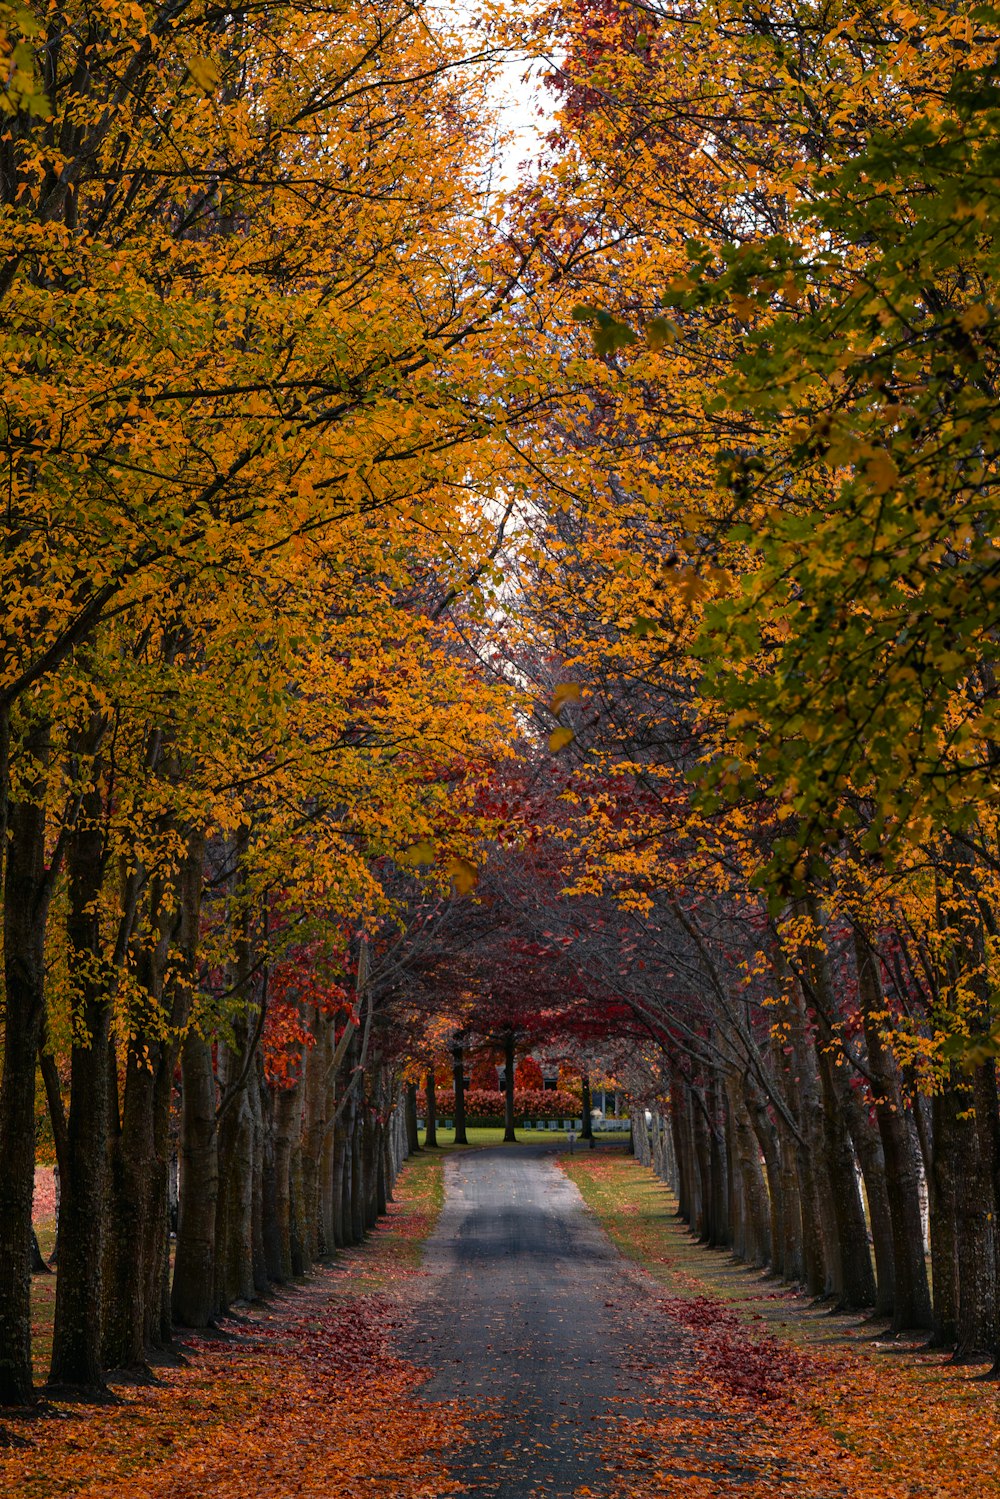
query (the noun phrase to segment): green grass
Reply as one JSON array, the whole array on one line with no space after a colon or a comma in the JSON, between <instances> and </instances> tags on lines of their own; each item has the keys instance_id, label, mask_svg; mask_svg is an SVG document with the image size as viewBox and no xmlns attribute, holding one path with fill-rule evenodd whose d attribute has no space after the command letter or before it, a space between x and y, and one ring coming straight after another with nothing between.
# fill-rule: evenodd
<instances>
[{"instance_id":1,"label":"green grass","mask_svg":"<svg viewBox=\"0 0 1000 1499\"><path fill-rule=\"evenodd\" d=\"M500 1144L503 1140L503 1128L468 1128L467 1133L470 1147L474 1145L483 1146ZM465 1147L455 1147L455 1130L446 1130L439 1126L437 1130L438 1147L445 1150L460 1149ZM418 1140L422 1151L426 1146L426 1130L421 1128L418 1132ZM420 1157L410 1157L405 1169L410 1169L411 1164L417 1161Z\"/></svg>"},{"instance_id":2,"label":"green grass","mask_svg":"<svg viewBox=\"0 0 1000 1499\"><path fill-rule=\"evenodd\" d=\"M32 1353L35 1383L42 1383L47 1376L51 1356L56 1288L56 1274L38 1274L32 1275ZM41 1221L35 1225L38 1241L43 1257L47 1260L55 1248L55 1219Z\"/></svg>"},{"instance_id":3,"label":"green grass","mask_svg":"<svg viewBox=\"0 0 1000 1499\"><path fill-rule=\"evenodd\" d=\"M439 1125L437 1131L438 1147L444 1150L450 1150L500 1145L504 1143L504 1131L502 1126L488 1127L467 1127L468 1147L454 1146L454 1129L446 1130ZM559 1146L564 1150L568 1148L567 1130L528 1130L517 1127L517 1144ZM611 1140L619 1145L622 1139L627 1137L626 1132L608 1137L598 1136L597 1143L599 1148L606 1149ZM421 1130L418 1137L422 1148L425 1142L426 1132ZM576 1150L582 1149L578 1131L576 1131L577 1139Z\"/></svg>"}]
</instances>

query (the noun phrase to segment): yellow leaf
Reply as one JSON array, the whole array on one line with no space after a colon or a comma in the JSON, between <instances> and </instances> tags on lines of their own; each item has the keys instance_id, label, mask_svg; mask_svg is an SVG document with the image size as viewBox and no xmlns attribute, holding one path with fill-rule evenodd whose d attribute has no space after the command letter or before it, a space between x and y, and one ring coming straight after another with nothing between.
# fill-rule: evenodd
<instances>
[{"instance_id":1,"label":"yellow leaf","mask_svg":"<svg viewBox=\"0 0 1000 1499\"><path fill-rule=\"evenodd\" d=\"M217 62L211 58L202 56L192 58L187 61L189 75L206 96L211 95L217 87L221 78L221 70Z\"/></svg>"},{"instance_id":2,"label":"yellow leaf","mask_svg":"<svg viewBox=\"0 0 1000 1499\"><path fill-rule=\"evenodd\" d=\"M883 451L875 454L868 462L865 467L865 473L877 494L884 494L893 487L898 479L898 471L889 454Z\"/></svg>"},{"instance_id":3,"label":"yellow leaf","mask_svg":"<svg viewBox=\"0 0 1000 1499\"><path fill-rule=\"evenodd\" d=\"M982 303L974 303L961 314L959 321L962 328L965 332L970 332L988 323L988 312Z\"/></svg>"},{"instance_id":4,"label":"yellow leaf","mask_svg":"<svg viewBox=\"0 0 1000 1499\"><path fill-rule=\"evenodd\" d=\"M555 716L567 702L579 702L581 697L581 689L578 683L561 683L554 690L551 703L551 711Z\"/></svg>"},{"instance_id":5,"label":"yellow leaf","mask_svg":"<svg viewBox=\"0 0 1000 1499\"><path fill-rule=\"evenodd\" d=\"M397 856L397 863L407 865L417 866L432 864L437 856L434 844L427 840L421 840Z\"/></svg>"},{"instance_id":6,"label":"yellow leaf","mask_svg":"<svg viewBox=\"0 0 1000 1499\"><path fill-rule=\"evenodd\" d=\"M549 750L554 754L570 743L575 737L573 730L565 727L558 728L550 735L548 743Z\"/></svg>"},{"instance_id":7,"label":"yellow leaf","mask_svg":"<svg viewBox=\"0 0 1000 1499\"><path fill-rule=\"evenodd\" d=\"M478 881L478 872L475 865L460 857L455 856L448 859L446 869L452 879L457 893L461 895L467 894L474 888Z\"/></svg>"}]
</instances>

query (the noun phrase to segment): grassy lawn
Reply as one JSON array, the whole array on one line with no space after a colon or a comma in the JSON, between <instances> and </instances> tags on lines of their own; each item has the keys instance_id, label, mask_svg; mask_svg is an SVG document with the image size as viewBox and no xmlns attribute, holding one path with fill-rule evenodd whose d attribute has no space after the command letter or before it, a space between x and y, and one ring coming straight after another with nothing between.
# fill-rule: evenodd
<instances>
[{"instance_id":1,"label":"grassy lawn","mask_svg":"<svg viewBox=\"0 0 1000 1499\"><path fill-rule=\"evenodd\" d=\"M37 1274L32 1277L32 1350L35 1383L43 1383L48 1374L52 1342L56 1284L56 1273L48 1274ZM47 1260L55 1248L55 1218L40 1221L34 1225L43 1257Z\"/></svg>"},{"instance_id":2,"label":"grassy lawn","mask_svg":"<svg viewBox=\"0 0 1000 1499\"><path fill-rule=\"evenodd\" d=\"M438 1125L437 1132L439 1148L448 1150L500 1145L504 1143L504 1131L502 1126L490 1127L467 1127L468 1147L456 1147L454 1141L455 1129L447 1130ZM555 1146L568 1150L568 1135L566 1130L531 1130L517 1127L517 1144ZM609 1148L612 1141L616 1147L620 1140L628 1136L624 1130L619 1137L613 1134L597 1136L597 1148L603 1150ZM422 1148L425 1142L426 1131L421 1129L418 1136ZM587 1149L581 1145L577 1131L576 1150Z\"/></svg>"}]
</instances>

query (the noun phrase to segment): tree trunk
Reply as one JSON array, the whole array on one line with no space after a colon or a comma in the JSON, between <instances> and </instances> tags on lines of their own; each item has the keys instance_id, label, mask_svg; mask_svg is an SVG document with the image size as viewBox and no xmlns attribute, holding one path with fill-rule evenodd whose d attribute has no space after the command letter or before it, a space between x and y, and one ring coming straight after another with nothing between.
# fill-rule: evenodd
<instances>
[{"instance_id":1,"label":"tree trunk","mask_svg":"<svg viewBox=\"0 0 1000 1499\"><path fill-rule=\"evenodd\" d=\"M224 1313L235 1301L249 1301L269 1288L263 1242L263 1120L261 1096L263 1063L255 1037L261 1006L266 1003L266 977L257 996L253 993L251 918L245 860L249 829L243 828L234 841L236 872L231 922L234 942L232 989L241 1005L234 1019L232 1044L222 1038L216 1050L220 1103L217 1121L218 1138L219 1184L216 1215L216 1273L215 1302L217 1313Z\"/></svg>"},{"instance_id":2,"label":"tree trunk","mask_svg":"<svg viewBox=\"0 0 1000 1499\"><path fill-rule=\"evenodd\" d=\"M216 1311L216 1229L219 1180L218 1136L216 1122L216 1086L210 1042L194 1028L186 1035L181 1054L182 1094L179 1207L176 1254L171 1297L172 1317L177 1325L202 1329L210 1325Z\"/></svg>"},{"instance_id":3,"label":"tree trunk","mask_svg":"<svg viewBox=\"0 0 1000 1499\"><path fill-rule=\"evenodd\" d=\"M329 1108L330 1116L323 1142L320 1169L320 1253L325 1258L332 1258L336 1251L336 1239L334 1223L335 1155L335 1128L333 1116L335 1111L335 1097L331 1097Z\"/></svg>"},{"instance_id":4,"label":"tree trunk","mask_svg":"<svg viewBox=\"0 0 1000 1499\"><path fill-rule=\"evenodd\" d=\"M880 1018L886 1007L879 975L877 954L861 934L855 931L855 948L861 1009L877 1127L882 1145L893 1257L893 1331L932 1327L932 1313L924 1250L919 1189L919 1170L911 1133L907 1126L903 1096L894 1060L882 1037Z\"/></svg>"},{"instance_id":5,"label":"tree trunk","mask_svg":"<svg viewBox=\"0 0 1000 1499\"><path fill-rule=\"evenodd\" d=\"M582 1076L582 1106L581 1139L589 1142L593 1146L593 1135L592 1104L589 1074L585 1072Z\"/></svg>"},{"instance_id":6,"label":"tree trunk","mask_svg":"<svg viewBox=\"0 0 1000 1499\"><path fill-rule=\"evenodd\" d=\"M275 1092L261 1073L258 1077L258 1096L262 1127L261 1196L261 1236L267 1285L287 1279L287 1270L291 1268L285 1261L283 1251L284 1241L280 1219L278 1178L277 1113Z\"/></svg>"},{"instance_id":7,"label":"tree trunk","mask_svg":"<svg viewBox=\"0 0 1000 1499\"><path fill-rule=\"evenodd\" d=\"M187 854L181 871L178 907L168 910L162 880L151 881L147 922L134 946L133 974L156 1027L131 1037L126 1054L124 1098L119 1122L116 1096L112 1110L111 1199L104 1293L104 1359L106 1367L132 1369L148 1374L147 1352L170 1344L169 1255L170 1118L174 1079L182 1037L191 1017L202 868L202 839L190 833ZM179 937L181 962L167 965L173 943ZM110 1073L110 1086L116 1090L116 1072Z\"/></svg>"},{"instance_id":8,"label":"tree trunk","mask_svg":"<svg viewBox=\"0 0 1000 1499\"><path fill-rule=\"evenodd\" d=\"M646 1124L644 1112L642 1112L632 1121L632 1152L640 1165L647 1166L652 1165L652 1154L649 1137L649 1132Z\"/></svg>"},{"instance_id":9,"label":"tree trunk","mask_svg":"<svg viewBox=\"0 0 1000 1499\"><path fill-rule=\"evenodd\" d=\"M956 1116L960 1106L952 1088L946 1086L932 1097L933 1163L928 1180L929 1202L933 1326L931 1347L953 1347L958 1335L957 1158L959 1134Z\"/></svg>"},{"instance_id":10,"label":"tree trunk","mask_svg":"<svg viewBox=\"0 0 1000 1499\"><path fill-rule=\"evenodd\" d=\"M393 1167L393 1149L394 1121L391 1117L388 1124L379 1123L378 1180L378 1216L384 1215L393 1199L394 1172Z\"/></svg>"},{"instance_id":11,"label":"tree trunk","mask_svg":"<svg viewBox=\"0 0 1000 1499\"><path fill-rule=\"evenodd\" d=\"M515 1117L515 1041L513 1031L507 1031L504 1037L505 1071L505 1123L504 1142L516 1142Z\"/></svg>"},{"instance_id":12,"label":"tree trunk","mask_svg":"<svg viewBox=\"0 0 1000 1499\"><path fill-rule=\"evenodd\" d=\"M824 1296L840 1290L839 1240L827 1166L824 1111L821 1104L816 1051L808 1030L800 991L796 985L794 997L789 1006L790 1032L795 1065L794 1091L800 1135L796 1152L806 1284L807 1289L813 1296Z\"/></svg>"},{"instance_id":13,"label":"tree trunk","mask_svg":"<svg viewBox=\"0 0 1000 1499\"><path fill-rule=\"evenodd\" d=\"M436 1129L436 1084L433 1068L430 1068L426 1076L425 1086L426 1108L425 1148L438 1148L438 1143Z\"/></svg>"},{"instance_id":14,"label":"tree trunk","mask_svg":"<svg viewBox=\"0 0 1000 1499\"><path fill-rule=\"evenodd\" d=\"M732 1241L732 1229L729 1217L729 1188L730 1164L727 1158L727 1143L724 1125L725 1104L722 1097L717 1074L713 1068L709 1076L705 1094L707 1112L706 1123L709 1140L712 1205L712 1215L710 1247L729 1247Z\"/></svg>"},{"instance_id":15,"label":"tree trunk","mask_svg":"<svg viewBox=\"0 0 1000 1499\"><path fill-rule=\"evenodd\" d=\"M691 1223L691 1181L686 1124L687 1116L686 1087L676 1070L672 1075L670 1098L670 1113L678 1178L676 1191L678 1202L677 1212L682 1221Z\"/></svg>"},{"instance_id":16,"label":"tree trunk","mask_svg":"<svg viewBox=\"0 0 1000 1499\"><path fill-rule=\"evenodd\" d=\"M810 1266L815 1256L811 1248L807 1265L807 1233L813 1222L813 1202L803 1200L804 1183L801 1136L803 1125L798 1071L792 1067L793 1057L786 1054L776 1035L772 1033L769 1046L773 1082L776 1094L783 1099L788 1117L782 1109L775 1108L774 1126L778 1142L782 1208L780 1254L780 1273L785 1279L803 1284L810 1290ZM766 1111L767 1105L761 1092L759 1107Z\"/></svg>"},{"instance_id":17,"label":"tree trunk","mask_svg":"<svg viewBox=\"0 0 1000 1499\"><path fill-rule=\"evenodd\" d=\"M277 1092L275 1099L275 1149L274 1153L275 1237L276 1261L272 1268L272 1278L282 1283L290 1281L294 1273L293 1252L294 1227L293 1222L293 1156L297 1145L301 1124L301 1077Z\"/></svg>"},{"instance_id":18,"label":"tree trunk","mask_svg":"<svg viewBox=\"0 0 1000 1499\"><path fill-rule=\"evenodd\" d=\"M334 1136L332 1210L335 1248L346 1247L350 1241L349 1236L345 1231L344 1210L347 1148L347 1137L344 1119L342 1115L335 1125Z\"/></svg>"},{"instance_id":19,"label":"tree trunk","mask_svg":"<svg viewBox=\"0 0 1000 1499\"><path fill-rule=\"evenodd\" d=\"M364 1143L364 1135L366 1127L366 1106L363 1099L356 1099L352 1115L352 1125L350 1141L351 1179L350 1208L353 1243L362 1243L366 1235L366 1216L365 1205L366 1193Z\"/></svg>"},{"instance_id":20,"label":"tree trunk","mask_svg":"<svg viewBox=\"0 0 1000 1499\"><path fill-rule=\"evenodd\" d=\"M247 1080L231 1098L218 1124L219 1185L216 1208L216 1282L214 1302L218 1313L225 1312L234 1301L252 1300L256 1291L254 1269L253 1226L255 1185L258 1178L255 1157L255 1125L250 1095L257 1081L251 1072ZM218 1047L220 1092L224 1095L235 1083L237 1072L244 1062L245 1030L241 1026L236 1033L241 1043L238 1050L223 1042Z\"/></svg>"},{"instance_id":21,"label":"tree trunk","mask_svg":"<svg viewBox=\"0 0 1000 1499\"><path fill-rule=\"evenodd\" d=\"M771 1210L756 1136L744 1101L740 1079L732 1075L726 1079L726 1089L729 1102L729 1118L737 1173L742 1185L743 1204L745 1211L743 1257L751 1264L764 1269L771 1260Z\"/></svg>"},{"instance_id":22,"label":"tree trunk","mask_svg":"<svg viewBox=\"0 0 1000 1499\"><path fill-rule=\"evenodd\" d=\"M206 1328L214 1317L216 1284L215 1241L219 1174L216 1085L211 1041L202 1033L197 1019L185 1035L181 1052L182 1098L179 1205L176 1256L170 1306L174 1321L188 1327ZM175 972L175 986L187 991L183 1007L185 1019L191 1014L196 975L203 869L203 839L192 835L180 882L179 941L181 961Z\"/></svg>"},{"instance_id":23,"label":"tree trunk","mask_svg":"<svg viewBox=\"0 0 1000 1499\"><path fill-rule=\"evenodd\" d=\"M464 1056L462 1043L456 1040L453 1046L453 1071L455 1102L455 1145L468 1145L466 1125L464 1086Z\"/></svg>"},{"instance_id":24,"label":"tree trunk","mask_svg":"<svg viewBox=\"0 0 1000 1499\"><path fill-rule=\"evenodd\" d=\"M994 1373L1000 1369L1000 1111L995 1063L992 1058L975 1068L972 1079L973 1095L975 1102L978 1145L992 1189L990 1232L992 1243L992 1284L991 1297L992 1339L990 1350L994 1363ZM985 954L984 965L980 972L985 973Z\"/></svg>"},{"instance_id":25,"label":"tree trunk","mask_svg":"<svg viewBox=\"0 0 1000 1499\"><path fill-rule=\"evenodd\" d=\"M290 1178L290 1240L293 1275L299 1277L307 1273L312 1266L308 1249L309 1229L303 1162L304 1155L303 1142L303 1118L300 1112L298 1136L293 1141Z\"/></svg>"},{"instance_id":26,"label":"tree trunk","mask_svg":"<svg viewBox=\"0 0 1000 1499\"><path fill-rule=\"evenodd\" d=\"M790 1130L783 1126L778 1128L780 1163L781 1221L780 1274L789 1282L806 1283L806 1248L804 1235L807 1223L811 1224L812 1216L811 1207L804 1207L802 1200L802 1179L799 1167L799 1149Z\"/></svg>"},{"instance_id":27,"label":"tree trunk","mask_svg":"<svg viewBox=\"0 0 1000 1499\"><path fill-rule=\"evenodd\" d=\"M78 825L68 843L68 899L67 933L70 967L78 992L77 1001L80 1031L75 1028L71 1054L70 1102L60 1179L59 1264L49 1385L97 1391L104 1388L102 1364L102 1274L108 1200L107 1163L109 1137L108 1080L109 1037L112 1003L111 976L103 962L99 908L103 876L104 837L101 829L102 797L96 789L84 795Z\"/></svg>"},{"instance_id":28,"label":"tree trunk","mask_svg":"<svg viewBox=\"0 0 1000 1499\"><path fill-rule=\"evenodd\" d=\"M364 1221L366 1232L370 1232L376 1226L379 1214L385 1210L384 1195L384 1184L381 1205L379 1199L379 1179L381 1164L381 1129L374 1109L369 1103L366 1107L366 1124L363 1142L365 1191L364 1208Z\"/></svg>"},{"instance_id":29,"label":"tree trunk","mask_svg":"<svg viewBox=\"0 0 1000 1499\"><path fill-rule=\"evenodd\" d=\"M692 1136L698 1184L697 1200L698 1210L692 1228L701 1243L710 1248L714 1241L714 1219L715 1197L713 1189L710 1133L706 1117L704 1098L700 1088L693 1086L688 1089L691 1108Z\"/></svg>"},{"instance_id":30,"label":"tree trunk","mask_svg":"<svg viewBox=\"0 0 1000 1499\"><path fill-rule=\"evenodd\" d=\"M407 1150L410 1155L417 1153L420 1149L418 1127L417 1096L418 1086L416 1082L408 1083L405 1090L405 1104L404 1108Z\"/></svg>"},{"instance_id":31,"label":"tree trunk","mask_svg":"<svg viewBox=\"0 0 1000 1499\"><path fill-rule=\"evenodd\" d=\"M848 1129L842 1096L843 1070L826 1048L817 1046L821 1089L823 1138L826 1175L829 1183L840 1273L834 1288L839 1307L846 1310L857 1310L874 1306L876 1298L876 1286L867 1234L867 1226L858 1181L856 1160Z\"/></svg>"},{"instance_id":32,"label":"tree trunk","mask_svg":"<svg viewBox=\"0 0 1000 1499\"><path fill-rule=\"evenodd\" d=\"M893 1318L895 1303L895 1260L886 1171L880 1136L854 1090L848 1086L844 1093L845 1112L850 1137L862 1175L875 1262L876 1296L873 1309L878 1316Z\"/></svg>"},{"instance_id":33,"label":"tree trunk","mask_svg":"<svg viewBox=\"0 0 1000 1499\"><path fill-rule=\"evenodd\" d=\"M103 1359L108 1368L147 1372L147 1346L154 1321L153 1298L159 1294L159 1227L157 1219L162 1197L164 1227L166 1219L165 1163L157 1160L157 1131L158 1077L162 1063L157 1040L139 1035L130 1047L126 1065L125 1093L121 1128L116 1132L111 1151L111 1208L104 1280Z\"/></svg>"},{"instance_id":34,"label":"tree trunk","mask_svg":"<svg viewBox=\"0 0 1000 1499\"><path fill-rule=\"evenodd\" d=\"M742 1087L743 1098L747 1119L754 1135L759 1152L763 1158L766 1177L765 1189L769 1223L770 1267L776 1274L785 1275L784 1259L785 1255L786 1218L789 1212L782 1169L782 1149L778 1131L768 1114L766 1105L757 1086L747 1073L736 1085ZM787 1278L797 1278L794 1274Z\"/></svg>"},{"instance_id":35,"label":"tree trunk","mask_svg":"<svg viewBox=\"0 0 1000 1499\"><path fill-rule=\"evenodd\" d=\"M320 1175L324 1143L327 1135L329 1094L327 1078L333 1054L333 1021L315 1008L311 1017L314 1044L306 1054L305 1110L301 1157L302 1167L304 1224L303 1229L305 1258L308 1267L319 1258L322 1250L321 1195Z\"/></svg>"},{"instance_id":36,"label":"tree trunk","mask_svg":"<svg viewBox=\"0 0 1000 1499\"><path fill-rule=\"evenodd\" d=\"M0 1087L0 1291L0 1405L23 1405L32 1401L31 1318L32 1214L35 1153L34 1101L37 1055L42 1033L44 1010L45 936L50 887L45 868L45 787L40 778L33 790L35 801L20 800L10 808L4 889L4 946L5 1002L3 1071ZM44 735L34 747L44 755ZM0 769L6 785L6 763Z\"/></svg>"},{"instance_id":37,"label":"tree trunk","mask_svg":"<svg viewBox=\"0 0 1000 1499\"><path fill-rule=\"evenodd\" d=\"M965 1088L964 1109L956 1121L958 1147L956 1153L956 1230L958 1285L956 1359L971 1359L994 1351L996 1337L996 1244L991 1182L987 1165L983 1158L975 1119L970 1117L971 1089Z\"/></svg>"}]
</instances>

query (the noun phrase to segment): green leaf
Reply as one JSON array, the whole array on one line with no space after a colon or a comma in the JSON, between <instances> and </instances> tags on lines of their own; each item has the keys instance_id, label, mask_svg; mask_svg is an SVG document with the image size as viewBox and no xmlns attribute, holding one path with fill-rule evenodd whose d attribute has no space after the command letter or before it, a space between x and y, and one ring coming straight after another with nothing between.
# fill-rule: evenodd
<instances>
[{"instance_id":1,"label":"green leaf","mask_svg":"<svg viewBox=\"0 0 1000 1499\"><path fill-rule=\"evenodd\" d=\"M639 338L632 328L614 318L606 311L583 304L579 304L571 310L571 315L575 320L592 325L595 350L599 355L614 353L619 349L636 343Z\"/></svg>"}]
</instances>

